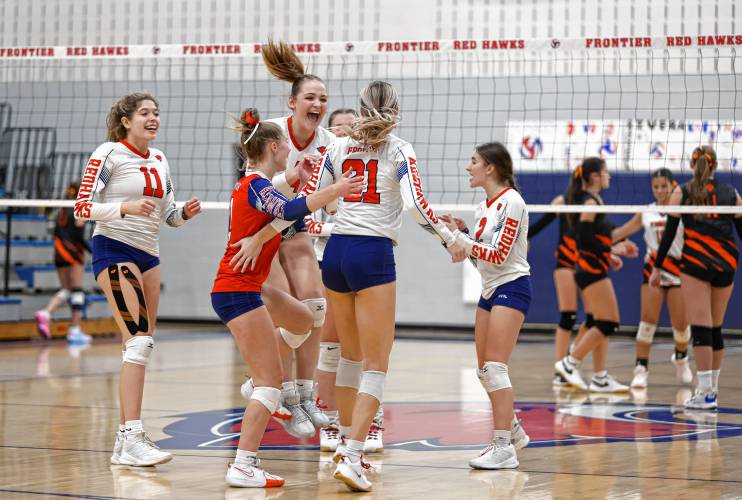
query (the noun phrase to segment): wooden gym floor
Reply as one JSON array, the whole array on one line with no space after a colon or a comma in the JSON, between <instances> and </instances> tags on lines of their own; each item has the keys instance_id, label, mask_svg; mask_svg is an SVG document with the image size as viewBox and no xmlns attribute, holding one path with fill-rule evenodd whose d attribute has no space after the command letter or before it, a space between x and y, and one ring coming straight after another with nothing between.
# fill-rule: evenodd
<instances>
[{"instance_id":1,"label":"wooden gym floor","mask_svg":"<svg viewBox=\"0 0 742 500\"><path fill-rule=\"evenodd\" d=\"M490 416L485 397L474 373L474 349L471 341L424 339L396 341L386 390L385 453L369 457L374 493L352 494L331 476L330 454L317 452L317 440L299 442L271 423L261 454L266 470L286 477L286 487L267 491L226 488L223 479L227 463L232 459L243 404L238 390L245 371L231 338L220 329L194 329L163 325L158 332L159 341L147 373L143 419L152 438L175 455L173 462L152 469L111 466L108 461L118 420L117 376L122 357L116 339L97 339L87 351L70 350L63 341L0 343L0 498L226 498L230 499L359 498L577 498L702 497L706 499L742 497L739 461L742 451L741 344L729 341L721 383L719 412L687 413L678 405L691 391L675 382L669 342L661 338L653 351L648 392L606 397L551 389L552 344L549 337L523 336L512 358L511 373L521 418L533 444L519 453L520 467L517 471L473 471L466 464L491 437ZM609 372L628 384L633 364L633 343L624 338L612 341Z\"/></svg>"}]
</instances>

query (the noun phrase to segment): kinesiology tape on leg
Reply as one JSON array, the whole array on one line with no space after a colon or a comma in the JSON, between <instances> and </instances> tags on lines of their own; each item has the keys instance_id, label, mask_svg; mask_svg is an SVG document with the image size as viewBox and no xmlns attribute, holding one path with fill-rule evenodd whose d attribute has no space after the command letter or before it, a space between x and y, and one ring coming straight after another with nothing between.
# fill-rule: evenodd
<instances>
[{"instance_id":1,"label":"kinesiology tape on leg","mask_svg":"<svg viewBox=\"0 0 742 500\"><path fill-rule=\"evenodd\" d=\"M112 265L108 267L109 277L113 296L117 307L122 318L130 334L135 335L139 332L148 332L148 327L147 310L143 292L141 285L132 271L126 266L121 266L120 272L133 288L136 294L139 304L139 323L135 322L127 307L124 294L122 290L118 265Z\"/></svg>"}]
</instances>

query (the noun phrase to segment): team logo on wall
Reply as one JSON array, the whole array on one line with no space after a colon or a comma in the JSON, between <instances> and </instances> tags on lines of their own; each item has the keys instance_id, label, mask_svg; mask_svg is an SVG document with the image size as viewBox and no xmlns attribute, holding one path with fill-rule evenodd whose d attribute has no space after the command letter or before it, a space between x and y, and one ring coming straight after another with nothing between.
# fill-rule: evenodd
<instances>
[{"instance_id":1,"label":"team logo on wall","mask_svg":"<svg viewBox=\"0 0 742 500\"><path fill-rule=\"evenodd\" d=\"M522 141L520 151L521 158L525 159L532 160L536 158L542 153L543 149L543 144L540 138L538 137L525 136Z\"/></svg>"},{"instance_id":2,"label":"team logo on wall","mask_svg":"<svg viewBox=\"0 0 742 500\"><path fill-rule=\"evenodd\" d=\"M742 435L742 409L721 408L716 412L690 412L670 405L596 404L516 403L516 409L531 440L529 447L538 447L635 441L660 442L678 440L696 440L733 437ZM384 445L386 449L402 449L416 451L447 450L480 450L491 438L491 413L488 403L389 403L384 405ZM156 443L166 449L233 449L237 447L244 407L176 415L177 421L165 427L164 432L171 436ZM318 449L318 436L311 439L298 439L291 436L272 419L261 443L261 449Z\"/></svg>"}]
</instances>

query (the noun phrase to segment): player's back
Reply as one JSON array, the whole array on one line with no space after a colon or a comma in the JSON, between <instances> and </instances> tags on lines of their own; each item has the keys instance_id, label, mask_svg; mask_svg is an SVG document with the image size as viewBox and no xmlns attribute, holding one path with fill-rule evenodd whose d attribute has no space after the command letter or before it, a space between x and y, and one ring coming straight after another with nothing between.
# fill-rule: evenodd
<instances>
[{"instance_id":1,"label":"player's back","mask_svg":"<svg viewBox=\"0 0 742 500\"><path fill-rule=\"evenodd\" d=\"M408 170L410 164L415 165L416 161L413 149L410 144L396 136L390 134L387 139L378 149L348 137L339 138L329 147L328 156L335 179L348 170L353 170L358 175L366 175L367 188L361 195L339 199L333 234L381 236L397 241L404 205L400 187L400 181ZM413 186L413 192L421 192L421 186ZM414 183L411 176L406 176L410 183ZM414 176L418 181L420 177Z\"/></svg>"}]
</instances>

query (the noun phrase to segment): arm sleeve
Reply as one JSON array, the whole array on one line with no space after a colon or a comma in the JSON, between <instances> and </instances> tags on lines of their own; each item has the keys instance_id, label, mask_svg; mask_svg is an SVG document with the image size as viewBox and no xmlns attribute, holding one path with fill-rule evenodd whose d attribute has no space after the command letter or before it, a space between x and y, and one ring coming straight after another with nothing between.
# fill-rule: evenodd
<instances>
[{"instance_id":1,"label":"arm sleeve","mask_svg":"<svg viewBox=\"0 0 742 500\"><path fill-rule=\"evenodd\" d=\"M540 232L544 229L556 219L557 215L554 213L546 213L535 223L529 227L528 238L529 240L534 237Z\"/></svg>"},{"instance_id":2,"label":"arm sleeve","mask_svg":"<svg viewBox=\"0 0 742 500\"><path fill-rule=\"evenodd\" d=\"M737 217L735 218L734 219L734 224L739 238L742 240L742 218L738 217Z\"/></svg>"},{"instance_id":3,"label":"arm sleeve","mask_svg":"<svg viewBox=\"0 0 742 500\"><path fill-rule=\"evenodd\" d=\"M470 257L497 265L503 265L507 259L515 245L515 241L521 229L523 222L528 218L525 203L512 201L504 208L490 243L482 242L477 242L462 232L456 231L456 241L462 244Z\"/></svg>"},{"instance_id":4,"label":"arm sleeve","mask_svg":"<svg viewBox=\"0 0 742 500\"><path fill-rule=\"evenodd\" d=\"M103 203L96 201L104 191L111 178L114 168L113 154L114 148L109 145L109 147L100 147L93 153L84 170L74 209L75 219L100 221L122 219L121 202L109 203Z\"/></svg>"},{"instance_id":5,"label":"arm sleeve","mask_svg":"<svg viewBox=\"0 0 742 500\"><path fill-rule=\"evenodd\" d=\"M184 213L184 208L178 208L175 203L175 197L169 172L169 167L166 182L166 195L161 214L161 218L169 227L180 227L185 223L186 219Z\"/></svg>"},{"instance_id":6,"label":"arm sleeve","mask_svg":"<svg viewBox=\"0 0 742 500\"><path fill-rule=\"evenodd\" d=\"M447 246L456 243L456 238L450 230L438 218L424 197L421 179L417 167L414 149L407 143L404 147L398 149L398 162L397 172L404 208L417 222L424 229L437 237Z\"/></svg>"},{"instance_id":7,"label":"arm sleeve","mask_svg":"<svg viewBox=\"0 0 742 500\"><path fill-rule=\"evenodd\" d=\"M578 248L598 254L602 252L603 248L594 237L594 221L579 221L577 227L576 241Z\"/></svg>"},{"instance_id":8,"label":"arm sleeve","mask_svg":"<svg viewBox=\"0 0 742 500\"><path fill-rule=\"evenodd\" d=\"M661 268L665 258L677 233L680 221L679 217L672 216L668 215L666 225L658 249L657 256L655 260L655 267L662 269Z\"/></svg>"},{"instance_id":9,"label":"arm sleeve","mask_svg":"<svg viewBox=\"0 0 742 500\"><path fill-rule=\"evenodd\" d=\"M302 218L310 213L307 207L305 197L299 197L292 200L289 200L274 188L270 182L262 178L258 178L253 180L250 184L248 192L248 202L256 209L273 217L292 222Z\"/></svg>"}]
</instances>

